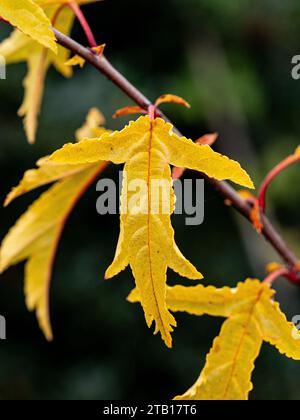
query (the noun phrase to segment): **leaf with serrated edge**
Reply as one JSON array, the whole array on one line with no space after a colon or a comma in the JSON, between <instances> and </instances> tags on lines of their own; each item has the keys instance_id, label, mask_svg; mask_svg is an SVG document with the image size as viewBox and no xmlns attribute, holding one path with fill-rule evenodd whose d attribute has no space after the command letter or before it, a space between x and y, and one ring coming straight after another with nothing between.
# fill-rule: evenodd
<instances>
[{"instance_id":1,"label":"leaf with serrated edge","mask_svg":"<svg viewBox=\"0 0 300 420\"><path fill-rule=\"evenodd\" d=\"M11 35L0 44L0 55L4 57L7 64L16 63L22 61L27 61L28 68L28 72L24 81L24 87L25 93L23 103L18 113L19 116L24 117L24 126L27 138L32 145L35 141L38 123L38 118L42 102L44 90L44 86L47 70L53 65L63 76L68 77L73 76L72 68L66 64L71 53L65 48L58 45L55 53L43 47L25 34L16 29ZM40 0L36 2L45 9L45 13L49 21L55 20L55 28L66 35L70 35L74 20L74 12L69 8L60 9L62 4L67 4L68 2L63 0L49 1ZM98 0L81 0L76 2L80 5L94 2Z\"/></svg>"},{"instance_id":2,"label":"leaf with serrated edge","mask_svg":"<svg viewBox=\"0 0 300 420\"><path fill-rule=\"evenodd\" d=\"M0 53L6 60L7 64L14 63L21 61L27 61L28 71L24 81L24 89L25 93L23 103L18 112L19 116L24 117L24 127L29 143L34 143L36 135L38 120L38 116L40 111L44 90L44 86L46 74L50 66L54 65L58 71L67 77L72 76L72 69L64 65L70 53L67 50L59 46L57 55L43 47L15 29L10 37L0 44ZM56 24L57 29L66 34L70 33L74 18L72 11L69 8L61 11ZM47 15L51 18L57 12L53 6L47 11Z\"/></svg>"},{"instance_id":3,"label":"leaf with serrated edge","mask_svg":"<svg viewBox=\"0 0 300 420\"><path fill-rule=\"evenodd\" d=\"M212 349L207 357L206 364L197 382L184 395L176 397L177 400L247 400L249 393L252 389L251 376L254 369L254 364L260 352L261 346L264 341L269 343L277 348L279 352L295 360L300 360L300 333L293 324L288 322L285 316L281 311L278 303L273 300L275 292L268 285L255 280L248 280L244 283L240 283L236 289L225 288L219 289L211 286L207 287L200 285L193 287L176 286L167 288L167 306L173 312L185 312L189 314L199 316L206 315L229 318L224 322L220 335L215 339ZM140 294L138 289L134 289L128 297L130 303L140 302Z\"/></svg>"},{"instance_id":4,"label":"leaf with serrated edge","mask_svg":"<svg viewBox=\"0 0 300 420\"><path fill-rule=\"evenodd\" d=\"M46 156L38 162L38 169L27 171L19 185L13 189L6 201L6 205L17 197L29 191L52 182L57 182L33 204L10 231L3 241L0 251L0 272L4 271L10 266L27 259L25 271L25 288L26 302L29 310L36 310L39 323L47 339L52 340L52 331L49 312L49 288L53 263L57 248L64 226L71 211L81 196L98 174L104 170L108 163L100 162L95 164L79 165L59 165L51 163ZM84 127L86 132L95 128L95 122L92 117L95 113L95 109L90 112Z\"/></svg>"},{"instance_id":5,"label":"leaf with serrated edge","mask_svg":"<svg viewBox=\"0 0 300 420\"><path fill-rule=\"evenodd\" d=\"M57 52L57 48L53 31L51 29L51 23L41 7L32 0L1 0L0 5L0 16L11 23L12 25L16 27L25 34L30 36L33 39L45 47Z\"/></svg>"},{"instance_id":6,"label":"leaf with serrated edge","mask_svg":"<svg viewBox=\"0 0 300 420\"><path fill-rule=\"evenodd\" d=\"M54 162L64 164L78 164L93 163L100 159L119 164L125 163L125 173L121 204L121 233L116 256L114 261L107 271L106 278L112 278L130 264L139 291L148 327L155 321L156 325L155 334L159 331L167 346L171 347L171 333L176 323L166 306L166 275L168 267L183 276L193 279L201 279L202 275L187 261L176 246L170 217L174 210L174 195L171 176L170 164L198 170L218 179L229 179L248 187L253 187L251 179L239 164L215 152L208 146L200 146L185 138L181 138L172 132L173 126L158 118L153 121L147 115L131 123L121 131L103 135L100 139L85 140L76 145L68 144L53 154L49 159ZM142 193L140 200L141 207L139 211L129 205L135 193L129 187L138 179L146 185L151 187ZM162 209L169 202L159 194L154 196L152 188L155 181L163 181L170 198L168 212Z\"/></svg>"}]
</instances>

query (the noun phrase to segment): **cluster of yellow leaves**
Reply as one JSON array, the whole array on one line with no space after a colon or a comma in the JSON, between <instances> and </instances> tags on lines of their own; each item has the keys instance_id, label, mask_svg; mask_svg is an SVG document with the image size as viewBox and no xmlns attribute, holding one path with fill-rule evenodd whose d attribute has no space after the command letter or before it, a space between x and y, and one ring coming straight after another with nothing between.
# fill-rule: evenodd
<instances>
[{"instance_id":1,"label":"cluster of yellow leaves","mask_svg":"<svg viewBox=\"0 0 300 420\"><path fill-rule=\"evenodd\" d=\"M275 292L268 285L255 280L247 280L235 289L198 286L190 287L167 287L167 268L189 279L202 279L202 275L182 254L176 244L171 219L175 203L170 164L176 167L174 175L181 176L185 168L196 170L218 180L227 179L248 188L254 188L251 179L239 164L213 151L209 145L215 141L216 135L199 139L198 144L176 135L171 125L158 118L153 120L145 116L130 124L121 131L111 132L103 128L104 118L97 109L91 109L84 126L76 132L77 143L66 145L51 156L40 159L37 163L37 168L26 172L19 185L12 190L5 201L6 206L16 198L41 186L54 183L52 187L38 198L20 218L4 239L0 251L0 272L26 259L25 278L25 295L28 309L36 311L40 326L49 341L53 337L49 312L49 289L53 263L62 231L70 213L85 190L105 168L109 161L115 164L125 164L125 174L122 191L120 236L114 260L106 273L106 279L113 278L130 264L137 286L128 298L130 302L141 302L148 328L155 322L155 333L159 332L168 347L172 345L171 333L177 322L171 312L185 312L196 316L209 315L227 318L207 357L206 364L197 382L183 395L175 399L204 400L246 400L252 388L251 376L263 342L268 342L289 358L300 360L300 334L293 324L289 323L274 299ZM69 60L69 52L56 44L52 26L68 36L71 31L75 13L68 6L71 0L0 0L0 16L16 27L9 38L0 44L0 53L8 64L26 61L28 66L28 72L24 82L25 94L23 103L18 113L23 117L26 134L30 144L35 141L46 73L52 64L65 78L72 75L71 65L84 65L84 60L77 56ZM128 205L137 193L129 186L136 180L143 180L148 190L139 196L139 208ZM168 186L168 198L154 194L152 187L153 181L164 181ZM252 213L253 224L260 233L262 228L259 217L259 209L255 206ZM168 102L172 96L166 94L155 105ZM80 5L100 0L73 0ZM299 146L293 156L293 162L299 160L300 152ZM241 192L244 199L254 199L248 192ZM105 45L95 48L95 53L102 54ZM169 212L163 212L167 200ZM189 105L181 99L183 106ZM140 109L134 106L131 111Z\"/></svg>"},{"instance_id":2,"label":"cluster of yellow leaves","mask_svg":"<svg viewBox=\"0 0 300 420\"><path fill-rule=\"evenodd\" d=\"M49 48L54 52L56 52L56 48L55 37L51 29L51 22L43 10L38 4L38 2L31 0L1 0L0 5L0 16L16 27L25 34L44 46L44 47Z\"/></svg>"},{"instance_id":3,"label":"cluster of yellow leaves","mask_svg":"<svg viewBox=\"0 0 300 420\"><path fill-rule=\"evenodd\" d=\"M6 199L5 206L20 196L41 186L51 183L55 183L51 188L37 199L21 217L3 241L0 251L0 273L12 265L27 260L25 271L25 293L28 310L36 310L39 323L47 339L52 340L52 332L49 313L49 288L52 271L52 267L61 234L68 217L77 202L94 179L104 170L107 163L103 162L98 162L94 164L70 165L63 165L52 163L47 157L40 160L37 164L38 168L26 172L19 185L13 189ZM85 136L101 135L106 130L98 126L104 123L103 115L96 109L92 108L83 127L77 131L76 135L78 142Z\"/></svg>"},{"instance_id":4,"label":"cluster of yellow leaves","mask_svg":"<svg viewBox=\"0 0 300 420\"><path fill-rule=\"evenodd\" d=\"M69 78L72 74L72 69L66 63L70 55L69 51L60 46L56 46L53 32L51 31L50 26L54 26L62 33L69 35L73 26L74 14L70 7L61 7L68 4L69 0L8 0L0 3L0 14L7 19L2 13L1 8L5 4L9 5L8 9L15 20L8 19L14 25L18 28L13 31L8 39L4 40L0 45L0 55L4 57L7 64L11 64L24 61L27 62L28 70L24 83L25 94L22 106L18 112L19 116L24 117L24 125L26 134L29 142L34 143L37 130L38 120L43 94L46 74L51 65L64 76ZM43 37L40 32L46 29L36 22L29 19L28 15L21 6L21 3L28 3L44 17L47 32ZM80 5L94 2L100 0L73 0ZM20 17L20 21L16 22L17 17ZM52 41L47 42L48 38ZM17 12L19 7L20 13ZM27 26L24 28L25 22Z\"/></svg>"},{"instance_id":5,"label":"cluster of yellow leaves","mask_svg":"<svg viewBox=\"0 0 300 420\"><path fill-rule=\"evenodd\" d=\"M125 164L125 173L121 203L121 231L115 258L106 275L107 279L113 277L130 265L135 279L136 285L139 290L147 324L149 328L154 320L156 324L155 333L159 332L168 347L172 345L171 333L176 325L176 321L169 311L166 304L166 291L167 269L170 268L182 276L192 279L201 279L202 275L196 269L181 253L176 245L170 217L174 210L174 196L170 165L197 170L219 180L228 179L246 187L253 188L251 179L238 163L213 151L208 145L198 145L185 138L181 138L174 133L172 125L158 118L152 121L147 115L126 126L123 130L104 135L99 139L87 139L77 144L68 144L53 154L48 161L64 165L75 165L94 164L100 161L110 161L116 164ZM130 187L136 180L142 180L148 187L140 197L140 210L128 205L137 193ZM169 194L167 199L159 195L152 196L152 186L156 181L164 181L168 187ZM165 201L169 201L169 212L163 212Z\"/></svg>"},{"instance_id":6,"label":"cluster of yellow leaves","mask_svg":"<svg viewBox=\"0 0 300 420\"><path fill-rule=\"evenodd\" d=\"M186 312L192 315L201 316L205 314L212 316L227 318L222 327L220 335L215 340L212 348L207 357L206 364L198 380L184 395L175 398L179 400L247 400L249 393L252 389L251 377L254 369L254 364L259 354L264 341L276 347L280 353L295 360L300 360L300 333L293 324L288 322L285 316L281 311L278 303L273 300L275 292L268 285L256 280L248 280L244 283L240 283L236 289L198 286L192 287L175 286L167 288L167 306L173 312ZM136 288L127 299L131 302L139 302L142 296Z\"/></svg>"}]
</instances>

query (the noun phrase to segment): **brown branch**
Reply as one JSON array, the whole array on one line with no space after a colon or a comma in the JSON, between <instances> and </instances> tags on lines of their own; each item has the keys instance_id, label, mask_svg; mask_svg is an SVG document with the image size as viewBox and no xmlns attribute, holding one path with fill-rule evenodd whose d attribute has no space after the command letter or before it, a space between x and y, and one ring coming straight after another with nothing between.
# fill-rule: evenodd
<instances>
[{"instance_id":1,"label":"brown branch","mask_svg":"<svg viewBox=\"0 0 300 420\"><path fill-rule=\"evenodd\" d=\"M59 44L63 46L75 54L80 56L84 59L104 75L138 105L146 110L152 103L118 71L111 64L104 56L97 56L89 49L84 47L69 37L61 33L55 29L53 29ZM287 265L289 269L293 269L299 261L293 252L289 248L265 214L261 216L264 227L263 234L268 241L278 253ZM235 209L250 221L251 206L237 194L235 190L226 182L221 182L204 176L219 193L226 199L230 201ZM156 114L168 122L170 120L158 109ZM174 131L181 136L181 133L174 127Z\"/></svg>"},{"instance_id":2,"label":"brown branch","mask_svg":"<svg viewBox=\"0 0 300 420\"><path fill-rule=\"evenodd\" d=\"M266 238L288 266L291 270L298 264L299 260L295 255L289 248L279 233L275 228L271 222L266 215L262 214L261 216L261 220L264 227L262 232L265 237ZM235 209L252 223L250 215L252 208L250 204L236 193L236 191L226 182L220 182L203 175L203 177L209 181L212 185L225 199L230 201Z\"/></svg>"}]
</instances>

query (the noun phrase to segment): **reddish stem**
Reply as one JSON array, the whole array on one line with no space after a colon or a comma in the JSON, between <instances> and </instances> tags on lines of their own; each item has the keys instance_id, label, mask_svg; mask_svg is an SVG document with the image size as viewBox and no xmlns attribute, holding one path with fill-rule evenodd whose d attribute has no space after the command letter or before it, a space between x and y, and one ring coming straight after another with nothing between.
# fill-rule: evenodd
<instances>
[{"instance_id":1,"label":"reddish stem","mask_svg":"<svg viewBox=\"0 0 300 420\"><path fill-rule=\"evenodd\" d=\"M67 5L72 9L81 25L86 35L90 47L93 48L97 47L97 43L94 35L89 24L88 23L82 11L78 5L78 4L74 2L67 3L69 4Z\"/></svg>"},{"instance_id":2,"label":"reddish stem","mask_svg":"<svg viewBox=\"0 0 300 420\"><path fill-rule=\"evenodd\" d=\"M269 172L269 173L262 184L262 185L259 192L258 199L259 205L262 211L265 212L266 208L266 194L268 189L270 185L273 181L281 172L289 167L294 164L300 161L300 155L295 155L290 156L284 160Z\"/></svg>"},{"instance_id":3,"label":"reddish stem","mask_svg":"<svg viewBox=\"0 0 300 420\"><path fill-rule=\"evenodd\" d=\"M272 286L275 280L276 280L280 277L287 277L290 273L287 269L283 267L269 274L264 281L264 283L270 285L268 286Z\"/></svg>"}]
</instances>

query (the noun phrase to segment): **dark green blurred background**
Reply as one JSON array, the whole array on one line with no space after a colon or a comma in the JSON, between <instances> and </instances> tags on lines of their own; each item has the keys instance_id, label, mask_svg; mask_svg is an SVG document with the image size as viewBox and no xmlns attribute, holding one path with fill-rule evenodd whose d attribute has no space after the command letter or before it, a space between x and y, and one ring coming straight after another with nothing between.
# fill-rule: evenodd
<instances>
[{"instance_id":1,"label":"dark green blurred background","mask_svg":"<svg viewBox=\"0 0 300 420\"><path fill-rule=\"evenodd\" d=\"M107 57L133 82L152 99L163 93L171 92L185 97L192 105L191 112L171 105L165 109L185 135L195 139L206 132L217 131L221 134L217 148L242 163L258 183L272 166L294 150L299 143L300 132L299 119L300 83L291 78L291 57L300 53L300 4L298 0L126 0L108 0L84 8L100 43L107 42ZM95 206L97 195L94 185L79 203L67 225L56 260L51 291L51 308L55 339L51 344L46 343L33 315L25 309L23 290L23 265L18 265L0 277L0 313L7 318L7 341L0 341L0 397L8 399L165 399L187 390L198 376L214 338L219 331L222 320L177 315L178 325L174 335L174 348L170 351L146 328L141 309L124 300L134 284L129 270L108 284L103 281L104 271L113 258L118 235L118 218L97 216ZM1 200L18 181L26 169L33 167L38 158L51 152L73 138L74 130L81 125L89 108L95 106L101 108L107 117L109 128L120 128L124 121L113 121L110 116L118 108L131 103L127 98L93 69L76 70L73 80L65 80L51 70L48 76L37 144L32 147L26 143L21 120L15 115L22 99L22 79L25 73L24 64L8 67L8 79L0 82L1 113L0 118L1 144L0 148ZM247 277L264 277L264 265L277 258L270 248L232 209L225 207L218 195L206 186L206 222L200 227L185 227L183 217L174 217L177 241L187 257L191 259L205 275L205 284L233 285ZM253 399L300 399L300 364L284 358L268 345L264 345L255 370ZM299 186L300 170L297 166L290 169L277 180L269 194L269 210L287 240L300 256ZM300 290L280 279L276 285L279 300L289 319L300 313ZM1 209L1 239L38 193L33 193L18 200L7 209ZM73 36L85 44L81 29L76 24ZM1 39L7 35L9 29L1 23ZM116 178L118 169L112 167L106 173ZM176 281L191 284L170 274L170 283Z\"/></svg>"}]
</instances>

